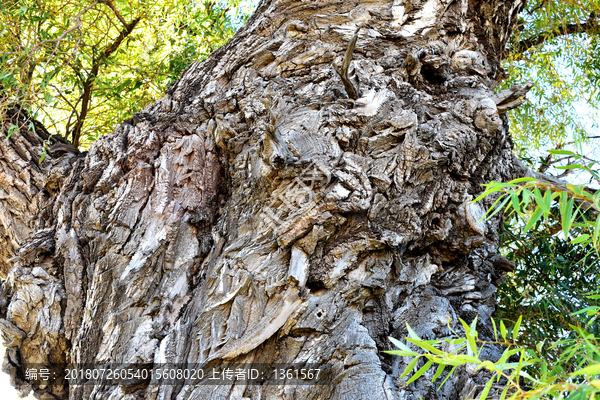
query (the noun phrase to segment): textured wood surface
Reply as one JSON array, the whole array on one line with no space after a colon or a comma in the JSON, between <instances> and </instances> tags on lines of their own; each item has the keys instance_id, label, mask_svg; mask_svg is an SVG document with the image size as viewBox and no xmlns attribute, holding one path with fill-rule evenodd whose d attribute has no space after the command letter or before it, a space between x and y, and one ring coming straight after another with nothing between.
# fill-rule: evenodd
<instances>
[{"instance_id":1,"label":"textured wood surface","mask_svg":"<svg viewBox=\"0 0 600 400\"><path fill-rule=\"evenodd\" d=\"M192 64L166 95L81 154L58 145L40 167L36 164L44 137L16 132L0 149L0 268L6 277L0 300L0 326L8 348L4 367L19 390L28 391L21 363L165 362L182 363L223 362L312 363L332 369L331 386L83 386L35 388L37 395L47 399L382 399L464 399L477 395L483 372L460 368L439 393L426 377L410 385L399 379L407 360L382 354L392 346L387 337L404 337L407 321L421 337L431 339L447 335L447 320L479 318L478 328L483 336L490 335L489 318L495 311L495 286L502 278L496 249L498 221L480 222L485 205L470 204L486 181L511 179L524 172L514 160L505 111L518 104L528 87L493 96L493 90L502 76L499 59L522 4L520 0L410 1L263 0L255 15L233 40L202 63ZM353 101L337 72L360 25L346 80L359 92ZM487 357L497 357L499 349L489 348Z\"/></svg>"}]
</instances>

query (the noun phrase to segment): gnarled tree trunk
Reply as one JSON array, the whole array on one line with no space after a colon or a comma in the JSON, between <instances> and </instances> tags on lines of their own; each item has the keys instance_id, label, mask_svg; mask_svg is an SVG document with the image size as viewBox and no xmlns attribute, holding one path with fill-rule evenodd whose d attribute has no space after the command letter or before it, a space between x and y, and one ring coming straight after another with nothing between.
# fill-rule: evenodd
<instances>
[{"instance_id":1,"label":"gnarled tree trunk","mask_svg":"<svg viewBox=\"0 0 600 400\"><path fill-rule=\"evenodd\" d=\"M492 95L502 73L499 59L522 4L521 0L404 1L400 0L263 0L254 16L235 38L204 62L191 65L166 95L81 154L58 141L39 167L43 131L14 133L0 149L1 264L4 277L0 325L8 347L4 367L17 387L26 392L25 363L59 364L64 363L308 363L328 369L329 386L248 385L155 386L148 383L34 386L37 395L50 399L417 399L460 399L477 396L482 372L460 368L438 393L427 378L405 386L406 378L398 380L407 360L381 353L392 348L387 337L404 337L407 323L423 338L447 336L447 320L478 318L479 334L490 335L489 318L495 311L495 284L501 277L502 260L496 253L498 221L481 222L482 206L470 203L487 181L512 179L521 173L513 158L505 111L519 103L521 92Z\"/></svg>"}]
</instances>

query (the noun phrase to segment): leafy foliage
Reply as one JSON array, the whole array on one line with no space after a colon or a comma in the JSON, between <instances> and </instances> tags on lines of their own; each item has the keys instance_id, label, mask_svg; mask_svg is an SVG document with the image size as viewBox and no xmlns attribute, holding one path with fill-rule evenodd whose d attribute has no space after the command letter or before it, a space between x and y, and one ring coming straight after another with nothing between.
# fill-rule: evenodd
<instances>
[{"instance_id":1,"label":"leafy foliage","mask_svg":"<svg viewBox=\"0 0 600 400\"><path fill-rule=\"evenodd\" d=\"M540 342L534 347L529 347L520 340L522 317L512 326L506 327L502 320L498 324L492 319L494 330L494 340L490 341L481 340L476 329L477 317L469 324L460 319L463 333L458 333L448 326L454 336L440 340L421 340L407 324L409 336L405 338L413 347L393 338L389 338L399 350L385 351L390 354L412 358L401 377L407 377L413 373L406 382L406 386L426 374L429 369L437 365L432 377L432 382L442 378L438 391L460 365L475 364L477 369L487 369L489 377L486 384L481 388L478 399L484 400L492 396L501 400L508 399L538 399L559 398L580 399L594 398L600 391L600 343L598 338L581 328L572 327L578 337ZM487 360L482 357L484 346L502 346L505 350L498 360ZM559 358L548 358L547 353L557 347L561 349ZM413 372L422 358L424 364L415 372Z\"/></svg>"},{"instance_id":2,"label":"leafy foliage","mask_svg":"<svg viewBox=\"0 0 600 400\"><path fill-rule=\"evenodd\" d=\"M126 0L61 1L47 0L0 0L0 110L0 117L14 104L18 104L44 123L50 132L63 134L75 144L85 148L95 139L113 130L115 125L160 96L191 62L201 60L229 39L249 14L249 7L240 7L240 0L163 1L142 2Z\"/></svg>"},{"instance_id":3,"label":"leafy foliage","mask_svg":"<svg viewBox=\"0 0 600 400\"><path fill-rule=\"evenodd\" d=\"M426 352L417 353L395 339L390 339L400 349L389 353L413 358L403 376L407 376L418 363L420 357L428 361L407 381L407 385L421 376L434 364L439 364L432 380L441 376L446 366L452 366L446 380L457 366L471 363L492 373L479 398L485 400L494 386L502 391L496 394L501 399L593 399L600 391L600 343L598 320L600 313L600 299L597 255L600 248L600 191L591 190L582 185L565 184L555 179L544 180L525 176L506 183L494 182L484 185L486 189L474 202L495 195L496 199L486 214L487 219L502 211L507 218L505 236L510 238L504 243L517 266L499 292L499 315L504 318L497 324L493 319L494 341L479 340L476 330L477 318L469 325L461 320L464 336L452 331L454 335L452 339L421 341L409 327L409 342ZM568 150L551 150L551 154L575 160L562 169L583 171L595 182L600 182L600 176L595 169L596 162ZM485 345L503 346L505 350L500 360L483 360L480 356ZM442 350L443 345L462 345L452 352ZM515 325L507 329L504 322L511 322Z\"/></svg>"},{"instance_id":4,"label":"leafy foliage","mask_svg":"<svg viewBox=\"0 0 600 400\"><path fill-rule=\"evenodd\" d=\"M509 275L498 291L498 314L506 321L515 322L517 317L523 314L522 338L530 347L549 338L573 338L578 335L569 327L589 325L588 330L596 336L600 336L598 320L587 315L587 311L600 306L599 298L589 295L600 287L600 278L597 273L598 265L591 245L569 243L561 234L554 233L556 227L543 221L525 234L520 228L506 223L505 246L509 248L508 255L515 263L515 271ZM586 312L576 314L580 309ZM557 357L557 353L548 356Z\"/></svg>"},{"instance_id":5,"label":"leafy foliage","mask_svg":"<svg viewBox=\"0 0 600 400\"><path fill-rule=\"evenodd\" d=\"M555 1L535 0L527 2L526 9L519 15L519 22L506 52L504 64L508 77L498 90L527 81L532 81L536 83L529 95L530 102L510 112L511 132L519 150L520 158L529 158L541 148L559 148L572 137L581 141L593 135L596 129L600 75L600 2L595 0Z\"/></svg>"}]
</instances>

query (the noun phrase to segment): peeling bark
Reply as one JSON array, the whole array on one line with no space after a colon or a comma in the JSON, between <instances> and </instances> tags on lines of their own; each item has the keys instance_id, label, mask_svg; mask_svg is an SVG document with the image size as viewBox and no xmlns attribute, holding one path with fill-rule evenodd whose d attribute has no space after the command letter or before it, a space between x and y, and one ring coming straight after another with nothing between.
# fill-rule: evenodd
<instances>
[{"instance_id":1,"label":"peeling bark","mask_svg":"<svg viewBox=\"0 0 600 400\"><path fill-rule=\"evenodd\" d=\"M481 336L491 335L489 320L495 309L495 286L503 276L496 252L498 220L480 222L482 206L470 204L486 181L513 179L524 171L514 160L505 111L517 105L524 89L492 95L502 73L499 60L523 2L493 0L405 2L396 0L340 1L263 0L254 16L233 40L204 62L192 64L163 98L118 127L113 134L100 139L83 155L58 144L40 167L36 163L44 137L40 132L15 134L0 150L1 269L7 278L2 287L0 325L8 348L4 366L18 389L28 392L23 369L24 363L199 363L214 362L311 363L331 369L331 386L213 386L83 385L34 387L36 395L49 399L417 399L463 399L477 395L483 372L461 368L439 392L425 377L407 386L399 377L407 361L385 355L380 351L392 349L387 337L405 337L407 322L424 339L447 335L447 318L477 319ZM359 24L360 29L344 83L334 68L342 63ZM348 98L349 81L361 98ZM487 357L499 357L498 349L489 348Z\"/></svg>"}]
</instances>

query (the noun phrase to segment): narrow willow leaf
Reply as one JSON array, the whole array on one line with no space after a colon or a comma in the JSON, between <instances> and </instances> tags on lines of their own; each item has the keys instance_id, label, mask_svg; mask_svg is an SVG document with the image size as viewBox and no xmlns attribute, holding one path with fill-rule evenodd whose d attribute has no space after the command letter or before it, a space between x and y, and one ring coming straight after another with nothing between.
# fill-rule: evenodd
<instances>
[{"instance_id":1,"label":"narrow willow leaf","mask_svg":"<svg viewBox=\"0 0 600 400\"><path fill-rule=\"evenodd\" d=\"M519 316L519 317L513 329L512 336L513 340L517 340L516 339L518 335L520 326L521 326L522 320L522 316Z\"/></svg>"},{"instance_id":2,"label":"narrow willow leaf","mask_svg":"<svg viewBox=\"0 0 600 400\"><path fill-rule=\"evenodd\" d=\"M571 191L576 194L582 194L583 188L581 185L576 185L566 184L567 188Z\"/></svg>"},{"instance_id":3,"label":"narrow willow leaf","mask_svg":"<svg viewBox=\"0 0 600 400\"><path fill-rule=\"evenodd\" d=\"M429 361L423 365L406 383L406 385L408 385L413 382L421 376L431 367L433 363L432 361Z\"/></svg>"},{"instance_id":4,"label":"narrow willow leaf","mask_svg":"<svg viewBox=\"0 0 600 400\"><path fill-rule=\"evenodd\" d=\"M575 372L570 374L570 376L589 375L596 375L600 374L600 364L594 364L586 367Z\"/></svg>"},{"instance_id":5,"label":"narrow willow leaf","mask_svg":"<svg viewBox=\"0 0 600 400\"><path fill-rule=\"evenodd\" d=\"M410 362L403 373L399 378L402 378L406 376L413 370L417 363L419 359L419 357L415 357L414 359L410 361Z\"/></svg>"},{"instance_id":6,"label":"narrow willow leaf","mask_svg":"<svg viewBox=\"0 0 600 400\"><path fill-rule=\"evenodd\" d=\"M458 366L454 366L450 371L446 377L442 382L438 388L437 391L439 391L445 383L450 377L456 368Z\"/></svg>"},{"instance_id":7,"label":"narrow willow leaf","mask_svg":"<svg viewBox=\"0 0 600 400\"><path fill-rule=\"evenodd\" d=\"M546 382L548 375L548 369L546 361L541 364L541 375L542 373L541 380L544 382Z\"/></svg>"},{"instance_id":8,"label":"narrow willow leaf","mask_svg":"<svg viewBox=\"0 0 600 400\"><path fill-rule=\"evenodd\" d=\"M600 232L600 217L596 215L596 219L593 230L593 245L597 247L598 245L598 239Z\"/></svg>"},{"instance_id":9,"label":"narrow willow leaf","mask_svg":"<svg viewBox=\"0 0 600 400\"><path fill-rule=\"evenodd\" d=\"M525 210L528 206L530 203L530 199L533 198L533 193L529 190L525 188L523 188L521 194L522 192L522 209Z\"/></svg>"},{"instance_id":10,"label":"narrow willow leaf","mask_svg":"<svg viewBox=\"0 0 600 400\"><path fill-rule=\"evenodd\" d=\"M9 127L8 131L7 136L4 141L6 143L14 132L17 130L18 126L14 124L13 124Z\"/></svg>"},{"instance_id":11,"label":"narrow willow leaf","mask_svg":"<svg viewBox=\"0 0 600 400\"><path fill-rule=\"evenodd\" d=\"M501 319L500 324L501 335L504 340L506 340L506 329L504 324L502 320Z\"/></svg>"},{"instance_id":12,"label":"narrow willow leaf","mask_svg":"<svg viewBox=\"0 0 600 400\"><path fill-rule=\"evenodd\" d=\"M588 234L583 234L572 240L571 241L572 244L576 244L580 243L585 242L589 239L590 235Z\"/></svg>"},{"instance_id":13,"label":"narrow willow leaf","mask_svg":"<svg viewBox=\"0 0 600 400\"><path fill-rule=\"evenodd\" d=\"M477 321L478 317L476 316L470 325L471 332L475 334L476 336L476 329Z\"/></svg>"},{"instance_id":14,"label":"narrow willow leaf","mask_svg":"<svg viewBox=\"0 0 600 400\"><path fill-rule=\"evenodd\" d=\"M537 203L537 204L541 206L543 204L544 204L543 196L542 196L541 192L538 187L535 187L534 190L534 196Z\"/></svg>"},{"instance_id":15,"label":"narrow willow leaf","mask_svg":"<svg viewBox=\"0 0 600 400\"><path fill-rule=\"evenodd\" d=\"M572 209L569 205L569 197L567 192L562 191L560 197L560 203L561 220L561 224L565 237L568 237L568 233L570 229L570 225Z\"/></svg>"},{"instance_id":16,"label":"narrow willow leaf","mask_svg":"<svg viewBox=\"0 0 600 400\"><path fill-rule=\"evenodd\" d=\"M471 363L480 364L482 360L479 360L479 358L472 356L461 354L455 354L454 357L455 360L464 363Z\"/></svg>"},{"instance_id":17,"label":"narrow willow leaf","mask_svg":"<svg viewBox=\"0 0 600 400\"><path fill-rule=\"evenodd\" d=\"M385 353L400 356L409 356L413 357L421 355L418 353L413 351L397 350L387 350L382 352Z\"/></svg>"},{"instance_id":18,"label":"narrow willow leaf","mask_svg":"<svg viewBox=\"0 0 600 400\"><path fill-rule=\"evenodd\" d=\"M407 340L417 346L434 354L440 355L444 354L444 352L434 347L428 343L424 341L414 339L410 338L407 338Z\"/></svg>"},{"instance_id":19,"label":"narrow willow leaf","mask_svg":"<svg viewBox=\"0 0 600 400\"><path fill-rule=\"evenodd\" d=\"M531 229L535 223L539 220L542 215L543 211L541 207L538 206L532 215L524 228L523 232L525 233Z\"/></svg>"},{"instance_id":20,"label":"narrow willow leaf","mask_svg":"<svg viewBox=\"0 0 600 400\"><path fill-rule=\"evenodd\" d=\"M447 365L441 364L440 364L437 369L431 382L433 383L433 382L439 378L444 370L446 366Z\"/></svg>"},{"instance_id":21,"label":"narrow willow leaf","mask_svg":"<svg viewBox=\"0 0 600 400\"><path fill-rule=\"evenodd\" d=\"M556 155L575 155L575 153L571 151L567 150L549 150L548 153Z\"/></svg>"},{"instance_id":22,"label":"narrow willow leaf","mask_svg":"<svg viewBox=\"0 0 600 400\"><path fill-rule=\"evenodd\" d=\"M551 190L549 189L547 189L544 195L544 199L545 209L548 211L544 213L545 217L546 218L547 218L551 210L551 207L553 198L553 194Z\"/></svg>"},{"instance_id":23,"label":"narrow willow leaf","mask_svg":"<svg viewBox=\"0 0 600 400\"><path fill-rule=\"evenodd\" d=\"M467 362L455 359L456 355L454 354L448 354L448 353L443 357L439 357L429 356L427 355L425 356L433 362L438 364L455 366L462 365L466 364Z\"/></svg>"},{"instance_id":24,"label":"narrow willow leaf","mask_svg":"<svg viewBox=\"0 0 600 400\"><path fill-rule=\"evenodd\" d=\"M510 192L512 208L518 213L516 214L522 215L523 213L520 207L520 203L518 195L516 192L511 190Z\"/></svg>"},{"instance_id":25,"label":"narrow willow leaf","mask_svg":"<svg viewBox=\"0 0 600 400\"><path fill-rule=\"evenodd\" d=\"M488 212L492 210L494 211L486 217L486 221L487 220L491 219L494 215L498 213L499 211L504 210L505 205L507 204L510 199L510 196L504 195L503 195L496 201L488 211ZM494 206L502 197L506 197L505 198L500 205L498 205L494 210Z\"/></svg>"},{"instance_id":26,"label":"narrow willow leaf","mask_svg":"<svg viewBox=\"0 0 600 400\"><path fill-rule=\"evenodd\" d=\"M496 324L493 318L490 318L493 326L494 333L494 337L497 342L498 339L498 334Z\"/></svg>"},{"instance_id":27,"label":"narrow willow leaf","mask_svg":"<svg viewBox=\"0 0 600 400\"><path fill-rule=\"evenodd\" d=\"M568 164L570 165L562 166L556 166L553 168L561 170L580 169L586 169L584 165L580 164Z\"/></svg>"},{"instance_id":28,"label":"narrow willow leaf","mask_svg":"<svg viewBox=\"0 0 600 400\"><path fill-rule=\"evenodd\" d=\"M392 337L388 337L388 338L394 345L402 350L408 351L412 351L409 347L400 341Z\"/></svg>"},{"instance_id":29,"label":"narrow willow leaf","mask_svg":"<svg viewBox=\"0 0 600 400\"><path fill-rule=\"evenodd\" d=\"M419 336L415 333L409 325L410 324L406 323L406 328L407 326L408 333L410 337L417 340L421 340Z\"/></svg>"},{"instance_id":30,"label":"narrow willow leaf","mask_svg":"<svg viewBox=\"0 0 600 400\"><path fill-rule=\"evenodd\" d=\"M477 352L476 346L474 346L474 339L473 339L470 326L463 320L460 317L459 320L461 323L465 331L465 336L467 340L468 346L467 351L468 349L468 355L471 356L478 353Z\"/></svg>"},{"instance_id":31,"label":"narrow willow leaf","mask_svg":"<svg viewBox=\"0 0 600 400\"><path fill-rule=\"evenodd\" d=\"M502 371L508 369L516 369L514 368L518 367L519 363L515 362L511 363L499 363L495 365L496 369L500 371Z\"/></svg>"},{"instance_id":32,"label":"narrow willow leaf","mask_svg":"<svg viewBox=\"0 0 600 400\"><path fill-rule=\"evenodd\" d=\"M533 177L521 177L523 178L519 178L509 181L509 183L516 184L524 182L532 182L537 181L537 179Z\"/></svg>"},{"instance_id":33,"label":"narrow willow leaf","mask_svg":"<svg viewBox=\"0 0 600 400\"><path fill-rule=\"evenodd\" d=\"M487 399L487 397L491 389L495 375L487 382L487 383L484 388L480 395L479 400L483 400Z\"/></svg>"},{"instance_id":34,"label":"narrow willow leaf","mask_svg":"<svg viewBox=\"0 0 600 400\"><path fill-rule=\"evenodd\" d=\"M592 310L595 315L595 311L599 309L600 307L596 306L590 306L573 313L571 314L573 315L577 315L585 313L589 313Z\"/></svg>"},{"instance_id":35,"label":"narrow willow leaf","mask_svg":"<svg viewBox=\"0 0 600 400\"><path fill-rule=\"evenodd\" d=\"M486 190L480 195L471 202L474 203L479 201L491 194L494 193L505 190L501 187L497 187L495 188Z\"/></svg>"},{"instance_id":36,"label":"narrow willow leaf","mask_svg":"<svg viewBox=\"0 0 600 400\"><path fill-rule=\"evenodd\" d=\"M506 386L502 392L500 398L500 400L505 400L509 389L510 389L510 385L506 385Z\"/></svg>"}]
</instances>

